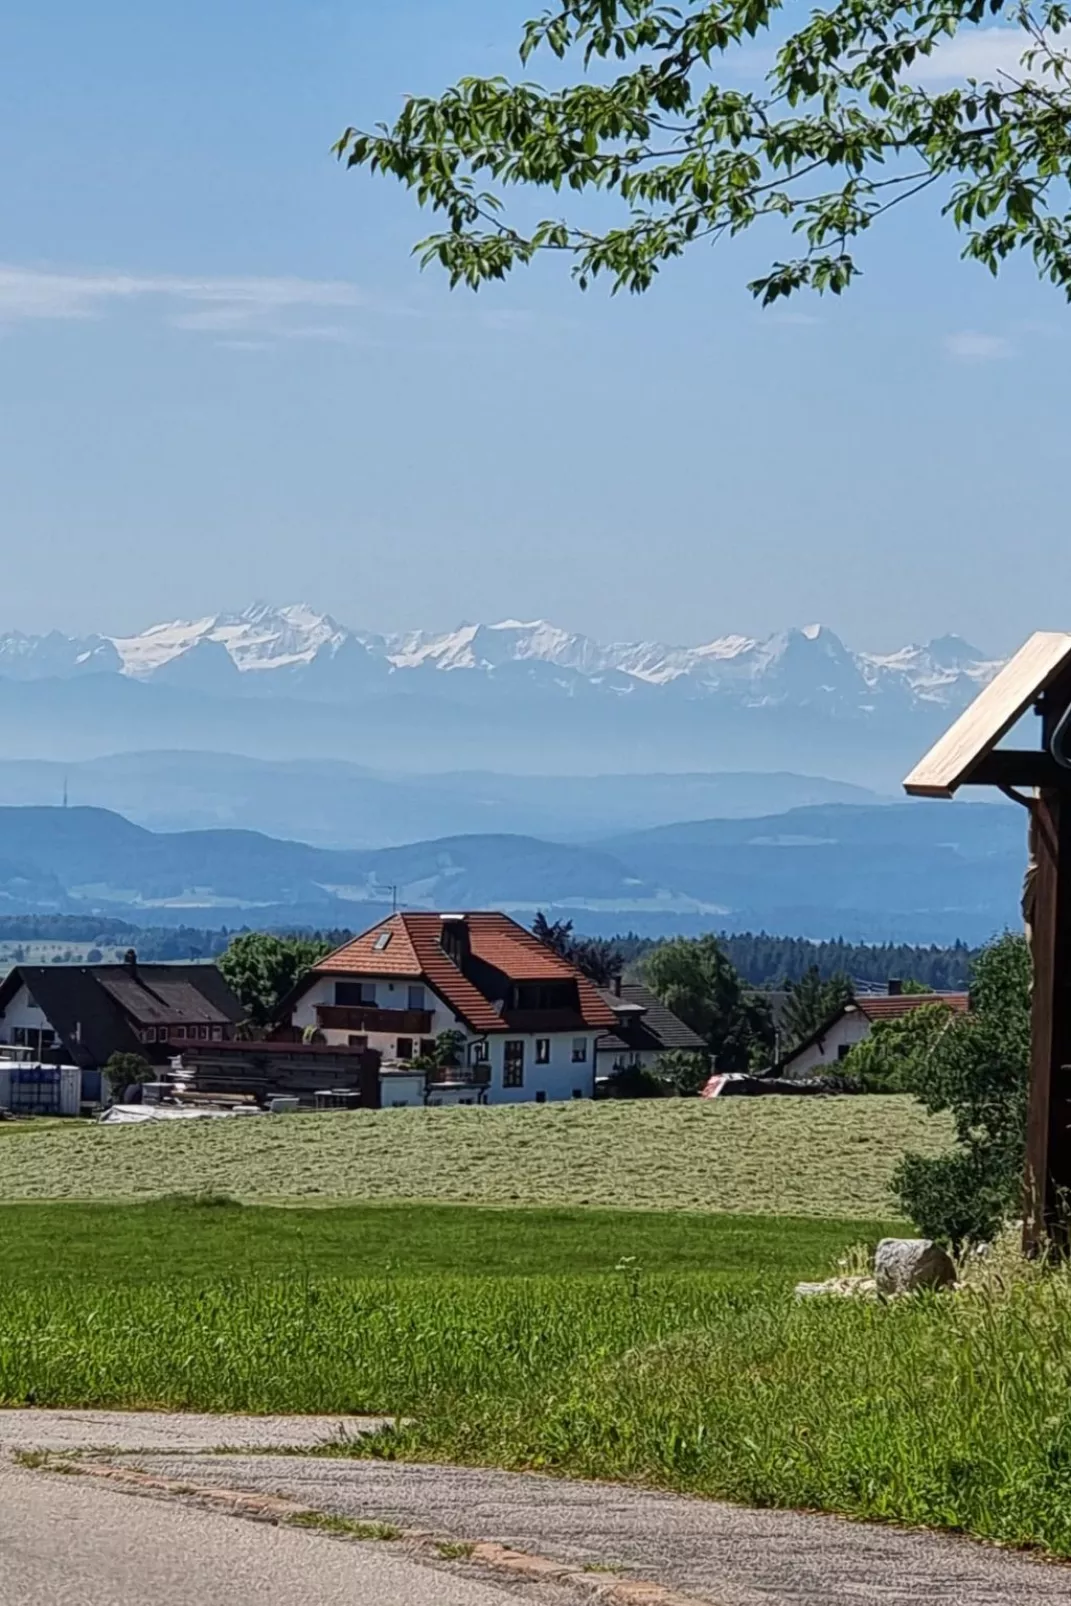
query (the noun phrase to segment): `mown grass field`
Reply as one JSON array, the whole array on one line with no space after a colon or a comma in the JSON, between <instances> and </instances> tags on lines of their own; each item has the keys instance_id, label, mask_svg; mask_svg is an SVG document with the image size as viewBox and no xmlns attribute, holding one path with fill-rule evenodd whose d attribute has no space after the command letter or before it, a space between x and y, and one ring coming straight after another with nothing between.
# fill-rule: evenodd
<instances>
[{"instance_id":1,"label":"mown grass field","mask_svg":"<svg viewBox=\"0 0 1071 1606\"><path fill-rule=\"evenodd\" d=\"M951 1140L947 1123L929 1118L914 1101L900 1096L863 1098L698 1100L388 1111L133 1127L0 1125L0 1200L143 1199L179 1192L220 1190L250 1201L417 1200L483 1204L721 1212L877 1220L896 1213L889 1185L894 1166L906 1149L937 1153Z\"/></svg>"}]
</instances>

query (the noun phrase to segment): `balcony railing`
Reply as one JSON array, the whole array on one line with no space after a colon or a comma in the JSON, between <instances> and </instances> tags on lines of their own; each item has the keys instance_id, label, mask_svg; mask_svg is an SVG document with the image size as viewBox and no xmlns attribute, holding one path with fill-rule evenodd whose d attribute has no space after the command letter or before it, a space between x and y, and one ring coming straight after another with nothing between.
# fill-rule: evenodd
<instances>
[{"instance_id":1,"label":"balcony railing","mask_svg":"<svg viewBox=\"0 0 1071 1606\"><path fill-rule=\"evenodd\" d=\"M481 1065L462 1067L437 1067L426 1072L426 1079L429 1087L441 1086L449 1084L462 1086L485 1087L490 1083L490 1065Z\"/></svg>"},{"instance_id":2,"label":"balcony railing","mask_svg":"<svg viewBox=\"0 0 1071 1606\"><path fill-rule=\"evenodd\" d=\"M382 1009L371 1006L318 1005L316 1009L317 1023L321 1029L341 1030L359 1034L374 1033L421 1037L431 1037L433 1017L432 1011L422 1010Z\"/></svg>"}]
</instances>

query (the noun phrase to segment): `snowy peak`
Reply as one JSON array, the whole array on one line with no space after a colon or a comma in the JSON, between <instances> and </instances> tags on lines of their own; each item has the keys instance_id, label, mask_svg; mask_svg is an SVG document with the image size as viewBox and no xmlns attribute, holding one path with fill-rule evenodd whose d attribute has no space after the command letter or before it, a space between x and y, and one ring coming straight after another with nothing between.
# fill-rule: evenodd
<instances>
[{"instance_id":1,"label":"snowy peak","mask_svg":"<svg viewBox=\"0 0 1071 1606\"><path fill-rule=\"evenodd\" d=\"M342 701L367 692L430 684L427 676L460 675L456 688L494 682L503 696L523 682L550 695L627 695L719 700L747 707L778 706L808 708L834 715L870 715L893 706L961 708L996 672L1000 664L954 634L885 654L853 652L829 627L819 624L783 630L762 639L733 633L690 647L651 641L602 643L544 620L505 619L492 624L466 623L448 632L415 631L388 635L350 629L305 602L278 607L259 601L242 611L158 624L130 637L0 634L0 677L27 680L110 672L145 681L156 680L209 694L276 694Z\"/></svg>"},{"instance_id":2,"label":"snowy peak","mask_svg":"<svg viewBox=\"0 0 1071 1606\"><path fill-rule=\"evenodd\" d=\"M220 644L240 671L269 670L309 663L324 644L342 641L347 634L329 617L303 603L276 609L265 603L256 603L239 614L222 614L191 621L178 621L154 626L134 637L114 638L113 645L121 660L123 672L136 678L147 678L204 642Z\"/></svg>"}]
</instances>

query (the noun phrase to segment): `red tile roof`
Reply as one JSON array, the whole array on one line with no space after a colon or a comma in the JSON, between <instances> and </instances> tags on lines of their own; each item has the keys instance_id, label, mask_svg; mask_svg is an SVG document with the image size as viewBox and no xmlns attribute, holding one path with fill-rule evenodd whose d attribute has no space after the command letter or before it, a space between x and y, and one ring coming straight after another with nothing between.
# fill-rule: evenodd
<instances>
[{"instance_id":1,"label":"red tile roof","mask_svg":"<svg viewBox=\"0 0 1071 1606\"><path fill-rule=\"evenodd\" d=\"M869 996L863 995L855 997L854 1002L857 1009L871 1022L901 1018L918 1008L941 1003L956 1013L967 1013L969 1009L969 993L937 993Z\"/></svg>"},{"instance_id":2,"label":"red tile roof","mask_svg":"<svg viewBox=\"0 0 1071 1606\"><path fill-rule=\"evenodd\" d=\"M511 1028L492 1000L485 997L441 947L443 917L438 913L404 913L392 916L326 957L315 968L315 973L422 978L474 1031L503 1032ZM463 916L473 957L502 974L509 982L575 981L582 1025L593 1028L613 1027L617 1019L592 982L506 914L476 911ZM375 946L388 931L391 938L384 948Z\"/></svg>"}]
</instances>

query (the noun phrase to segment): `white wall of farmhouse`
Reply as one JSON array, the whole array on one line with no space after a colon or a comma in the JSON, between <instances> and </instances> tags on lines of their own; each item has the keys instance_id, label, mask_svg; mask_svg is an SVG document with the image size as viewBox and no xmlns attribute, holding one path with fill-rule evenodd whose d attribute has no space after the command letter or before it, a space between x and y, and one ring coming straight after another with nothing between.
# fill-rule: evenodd
<instances>
[{"instance_id":1,"label":"white wall of farmhouse","mask_svg":"<svg viewBox=\"0 0 1071 1606\"><path fill-rule=\"evenodd\" d=\"M484 1038L473 1031L427 986L408 978L318 976L294 1009L290 1024L299 1029L319 1028L328 1044L344 1046L359 1038L390 1063L400 1058L399 1044L418 1055L422 1036L432 1039L449 1030L461 1031L468 1045L485 1042L489 1081L483 1101L490 1103L554 1102L594 1096L596 1028L581 1028L565 1033L493 1033ZM343 1007L408 1012L413 1006L411 988L423 988L423 1007L431 1012L431 1028L425 1035L391 1023L385 1031L325 1024L319 1010ZM414 1092L416 1078L403 1078L392 1072L383 1081L383 1105L424 1103L422 1084L419 1098ZM336 984L360 984L367 991L361 1005L340 1005ZM431 1090L428 1102L460 1102L470 1096L468 1092ZM355 996L347 990L342 998Z\"/></svg>"},{"instance_id":2,"label":"white wall of farmhouse","mask_svg":"<svg viewBox=\"0 0 1071 1606\"><path fill-rule=\"evenodd\" d=\"M433 1039L446 1030L461 1030L470 1035L463 1024L427 985L410 979L348 976L320 976L301 998L293 1014L292 1023L296 1028L320 1027L328 1044L346 1046L354 1035L368 1038L367 1046L380 1052L386 1060L396 1058L398 1036L426 1036ZM336 986L359 984L369 992L364 1007L385 1011L410 1011L411 989L420 989L421 1001L416 1007L432 1011L430 1030L425 1034L403 1031L396 1026L384 1031L369 1031L320 1025L317 1008L337 1006Z\"/></svg>"},{"instance_id":3,"label":"white wall of farmhouse","mask_svg":"<svg viewBox=\"0 0 1071 1606\"><path fill-rule=\"evenodd\" d=\"M789 1060L785 1068L787 1074L793 1078L803 1078L819 1070L835 1067L851 1048L869 1035L872 1024L859 1009L851 1009L836 1020L817 1042L811 1044Z\"/></svg>"},{"instance_id":4,"label":"white wall of farmhouse","mask_svg":"<svg viewBox=\"0 0 1071 1606\"><path fill-rule=\"evenodd\" d=\"M26 986L22 984L0 1017L0 1043L11 1045L16 1043L25 1044L28 1040L24 1034L28 1031L38 1033L42 1030L51 1031L51 1024L39 1006L34 1003ZM34 1041L33 1047L40 1046Z\"/></svg>"}]
</instances>

